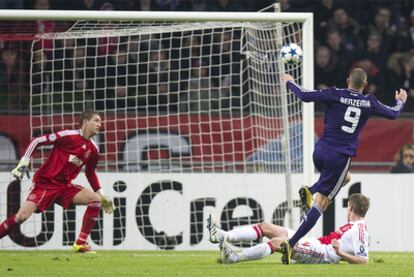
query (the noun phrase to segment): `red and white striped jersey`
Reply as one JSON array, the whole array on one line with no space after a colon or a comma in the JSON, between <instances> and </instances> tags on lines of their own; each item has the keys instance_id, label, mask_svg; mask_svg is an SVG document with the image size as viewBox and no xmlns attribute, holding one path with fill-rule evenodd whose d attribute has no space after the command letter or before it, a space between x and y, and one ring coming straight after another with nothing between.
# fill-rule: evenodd
<instances>
[{"instance_id":1,"label":"red and white striped jersey","mask_svg":"<svg viewBox=\"0 0 414 277\"><path fill-rule=\"evenodd\" d=\"M48 158L36 173L33 178L34 184L59 185L65 185L72 182L78 175L85 164L85 174L93 190L97 192L101 187L96 174L96 168L99 158L99 151L97 146L93 140L88 140L83 137L80 130L63 130L61 131L45 135L33 139L25 152L24 157L29 159L38 146L45 145L54 145L53 149Z\"/></svg>"},{"instance_id":2,"label":"red and white striped jersey","mask_svg":"<svg viewBox=\"0 0 414 277\"><path fill-rule=\"evenodd\" d=\"M339 261L341 258L335 254L334 250L330 245L333 239L337 239L340 243L341 250L352 255L358 256L365 259L368 259L369 235L367 231L367 227L364 220L359 220L361 221L350 222L342 226L336 231L331 233L326 236L318 238L318 239L322 244L329 245L330 247L327 248L328 252L328 257L327 257L330 261L335 263Z\"/></svg>"}]
</instances>

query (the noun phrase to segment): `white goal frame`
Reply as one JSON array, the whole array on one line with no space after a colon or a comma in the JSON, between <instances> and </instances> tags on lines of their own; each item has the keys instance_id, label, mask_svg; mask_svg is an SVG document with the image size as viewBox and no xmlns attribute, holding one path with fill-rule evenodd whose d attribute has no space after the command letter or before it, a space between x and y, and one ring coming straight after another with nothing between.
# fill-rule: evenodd
<instances>
[{"instance_id":1,"label":"white goal frame","mask_svg":"<svg viewBox=\"0 0 414 277\"><path fill-rule=\"evenodd\" d=\"M151 12L129 11L88 11L24 10L0 10L0 19L4 20L21 21L43 20L64 21L93 20L102 21L102 20L123 21L138 21L142 22L151 21L175 22L179 21L186 22L214 21L219 22L232 22L230 21L245 22L251 21L260 22L270 22L274 21L285 22L297 22L303 24L302 32L303 52L302 70L303 74L303 86L309 88L313 88L314 67L313 66L313 13L262 13L240 12ZM303 185L312 185L314 169L312 158L312 154L314 146L314 107L312 103L302 103L303 111ZM288 202L292 203L290 192L287 190Z\"/></svg>"}]
</instances>

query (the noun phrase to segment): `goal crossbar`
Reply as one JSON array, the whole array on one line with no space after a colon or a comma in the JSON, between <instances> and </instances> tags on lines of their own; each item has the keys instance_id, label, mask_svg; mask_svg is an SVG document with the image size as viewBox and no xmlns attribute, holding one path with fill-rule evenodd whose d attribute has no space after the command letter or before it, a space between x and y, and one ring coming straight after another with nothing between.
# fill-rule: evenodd
<instances>
[{"instance_id":1,"label":"goal crossbar","mask_svg":"<svg viewBox=\"0 0 414 277\"><path fill-rule=\"evenodd\" d=\"M312 20L314 14L310 13L264 13L240 12L153 12L131 11L96 11L58 10L36 10L35 14L32 10L14 10L6 9L0 11L0 19L5 20L16 20L20 21L41 20L65 21L70 20L74 21L81 20L103 20L126 21L138 21L142 22L154 21L155 18L160 21L184 21L188 22L203 21L233 21L244 22L248 21L263 22L269 22L277 20L287 22L303 22Z\"/></svg>"},{"instance_id":2,"label":"goal crossbar","mask_svg":"<svg viewBox=\"0 0 414 277\"><path fill-rule=\"evenodd\" d=\"M83 28L77 28L78 23L80 25L86 21L79 21L67 32L45 33L36 35L37 38L44 39L62 39L84 37L82 38L91 37L97 38L102 37L125 36L133 34L134 35L145 35L157 33L158 34L166 34L174 32L189 32L195 30L209 29L211 27L199 22L181 24L173 23L170 25L158 25L160 26L149 25L141 27L133 26L128 26L131 20L124 24L121 22L113 26L104 25L101 30L87 30ZM209 23L214 24L214 29L223 28L237 28L246 27L254 29L258 29L252 22L217 22L209 21ZM264 28L267 26L259 26Z\"/></svg>"}]
</instances>

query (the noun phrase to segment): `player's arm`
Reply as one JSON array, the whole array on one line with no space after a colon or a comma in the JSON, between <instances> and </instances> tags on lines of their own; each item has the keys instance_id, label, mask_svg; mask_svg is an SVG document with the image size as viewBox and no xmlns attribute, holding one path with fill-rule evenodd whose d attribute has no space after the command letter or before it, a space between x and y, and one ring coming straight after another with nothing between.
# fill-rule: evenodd
<instances>
[{"instance_id":1,"label":"player's arm","mask_svg":"<svg viewBox=\"0 0 414 277\"><path fill-rule=\"evenodd\" d=\"M98 154L91 157L86 164L85 169L85 174L93 190L99 195L101 199L101 203L102 207L106 213L111 214L112 214L115 209L113 202L110 198L105 195L102 189L98 178L96 172L96 168L98 161L99 155L98 157Z\"/></svg>"},{"instance_id":2,"label":"player's arm","mask_svg":"<svg viewBox=\"0 0 414 277\"><path fill-rule=\"evenodd\" d=\"M341 248L339 240L333 239L331 243L334 250L336 254L342 258L345 261L352 264L366 264L368 263L368 259L360 256L350 254L342 251Z\"/></svg>"},{"instance_id":3,"label":"player's arm","mask_svg":"<svg viewBox=\"0 0 414 277\"><path fill-rule=\"evenodd\" d=\"M286 84L291 91L300 99L304 102L325 102L333 100L333 95L331 92L332 89L316 90L309 90L302 87L296 83L291 75L285 74L283 78Z\"/></svg>"},{"instance_id":4,"label":"player's arm","mask_svg":"<svg viewBox=\"0 0 414 277\"><path fill-rule=\"evenodd\" d=\"M31 140L31 141L19 163L12 171L11 173L14 177L21 180L26 172L27 175L29 179L28 169L28 166L30 162L30 160L33 154L38 147L42 145L48 145L57 143L60 139L62 137L58 134L61 132L56 132L58 133L53 133L37 137Z\"/></svg>"},{"instance_id":5,"label":"player's arm","mask_svg":"<svg viewBox=\"0 0 414 277\"><path fill-rule=\"evenodd\" d=\"M376 115L390 119L394 119L398 118L400 114L407 99L407 92L403 89L398 90L400 91L395 91L395 98L396 102L394 106L392 107L386 105L377 100L374 96L372 96L371 101L371 102L373 106L374 112Z\"/></svg>"}]
</instances>

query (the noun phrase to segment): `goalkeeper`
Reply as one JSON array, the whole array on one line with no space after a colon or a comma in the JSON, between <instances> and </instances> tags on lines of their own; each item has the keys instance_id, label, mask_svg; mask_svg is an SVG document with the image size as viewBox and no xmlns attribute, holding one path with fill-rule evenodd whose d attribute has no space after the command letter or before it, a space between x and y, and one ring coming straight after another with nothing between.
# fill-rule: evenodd
<instances>
[{"instance_id":1,"label":"goalkeeper","mask_svg":"<svg viewBox=\"0 0 414 277\"><path fill-rule=\"evenodd\" d=\"M101 207L108 213L112 213L114 209L112 201L103 194L96 172L96 168L99 157L99 151L97 146L91 138L99 132L102 123L99 114L95 111L84 111L80 117L80 130L64 130L35 138L31 142L17 167L12 171L12 175L18 179L22 179L27 172L30 159L37 147L44 145L53 145L53 149L47 159L34 176L32 190L16 214L11 216L0 224L0 239L8 234L14 227L28 219L35 212L42 212L55 203L59 204L65 209L72 205L87 205L80 233L73 247L75 252L86 253L94 253L88 244L87 239L95 223ZM85 164L85 174L94 192L81 186L73 184L72 180L76 178Z\"/></svg>"}]
</instances>

